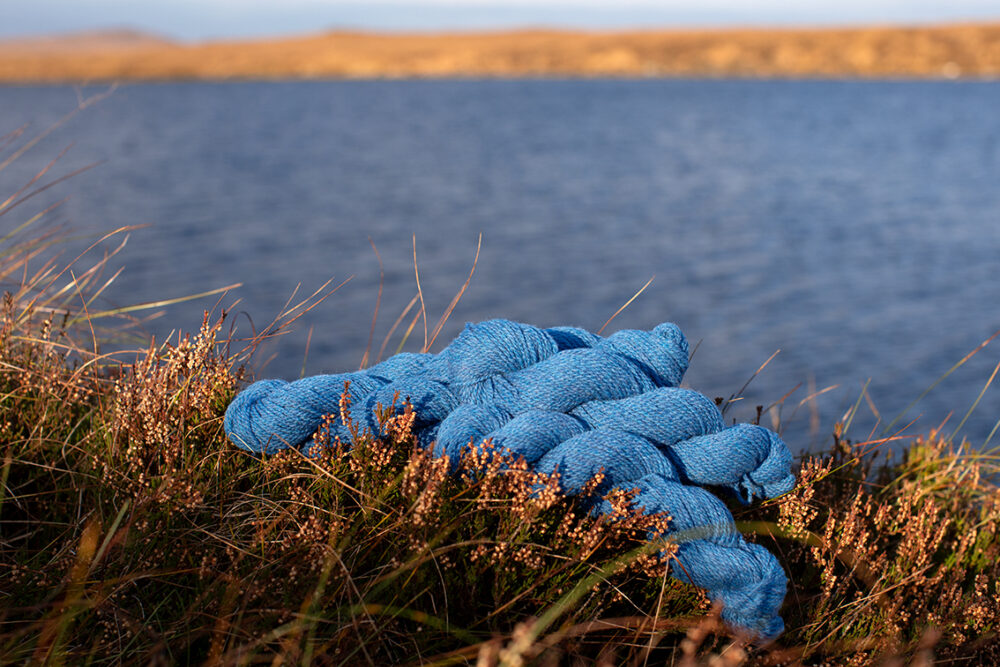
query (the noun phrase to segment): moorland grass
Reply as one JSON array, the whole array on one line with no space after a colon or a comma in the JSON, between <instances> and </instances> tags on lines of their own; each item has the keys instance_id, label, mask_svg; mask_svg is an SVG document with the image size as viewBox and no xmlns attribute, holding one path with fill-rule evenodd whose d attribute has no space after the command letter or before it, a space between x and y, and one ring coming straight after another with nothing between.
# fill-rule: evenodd
<instances>
[{"instance_id":1,"label":"moorland grass","mask_svg":"<svg viewBox=\"0 0 1000 667\"><path fill-rule=\"evenodd\" d=\"M934 432L890 448L891 438L852 444L835 426L829 453L800 460L797 488L780 498L752 508L732 507L740 529L775 552L789 575L785 633L771 646L756 645L720 626L702 591L668 578L673 544L645 542L646 531L669 522L669 516L641 516L624 493L612 498L617 513L598 519L584 512L579 500L560 496L556 479L535 473L486 445L468 451L457 476L414 444L411 413L384 412L380 434L358 433L352 443L331 442L324 428L317 433L322 453L312 458L293 450L260 459L228 444L221 424L225 407L250 377L257 347L323 298L320 292L286 309L269 328L245 340L230 331L228 313L207 314L198 331L128 353L102 354L106 340L131 330L133 310L93 312L108 254L82 269L86 256L61 265L50 254L59 232L29 234L30 225L2 239L0 273L6 289L0 309L0 663L425 664L927 664L936 659L988 665L1000 661L998 582L1000 500L994 458ZM10 219L14 197L0 206L0 221Z\"/></svg>"}]
</instances>

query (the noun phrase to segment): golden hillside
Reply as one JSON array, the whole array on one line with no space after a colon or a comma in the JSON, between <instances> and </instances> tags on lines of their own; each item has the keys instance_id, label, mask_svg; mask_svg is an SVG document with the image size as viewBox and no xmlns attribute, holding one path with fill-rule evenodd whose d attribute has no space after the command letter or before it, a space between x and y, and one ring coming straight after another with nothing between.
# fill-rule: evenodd
<instances>
[{"instance_id":1,"label":"golden hillside","mask_svg":"<svg viewBox=\"0 0 1000 667\"><path fill-rule=\"evenodd\" d=\"M40 48L27 42L0 45L0 82L78 82L115 80L254 79L383 77L632 76L845 77L1000 77L1000 23L941 26L822 29L726 29L685 31L581 32L540 30L485 33L383 34L340 32L283 39L182 44L140 40L103 45L100 40L84 40L72 48Z\"/></svg>"}]
</instances>

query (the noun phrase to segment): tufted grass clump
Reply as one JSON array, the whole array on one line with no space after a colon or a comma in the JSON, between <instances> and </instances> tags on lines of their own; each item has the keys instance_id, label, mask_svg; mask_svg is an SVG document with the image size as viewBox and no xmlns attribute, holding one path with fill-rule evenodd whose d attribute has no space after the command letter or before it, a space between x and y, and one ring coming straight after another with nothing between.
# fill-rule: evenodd
<instances>
[{"instance_id":1,"label":"tufted grass clump","mask_svg":"<svg viewBox=\"0 0 1000 667\"><path fill-rule=\"evenodd\" d=\"M616 511L599 519L586 512L587 497L567 498L558 493L558 475L541 475L485 442L469 448L458 463L432 457L414 442L412 409L382 408L379 433L357 432L351 443L331 442L325 427L315 434L313 451L288 450L264 459L238 449L227 441L222 426L223 411L249 376L243 364L262 339L236 340L227 332L228 314L206 315L198 330L129 352L103 353L106 315L89 311L106 257L87 270L45 262L33 273L36 240L13 238L0 256L0 274L8 277L0 317L0 663L240 663L266 661L395 664L436 656L446 662L476 660L480 654L513 662L569 650L587 655L589 637L608 642L648 634L650 603L675 621L650 627L684 628L680 619L705 613L703 592L665 578L676 545L646 541L647 532L665 527L668 517L643 515L621 491L607 496ZM587 489L595 495L600 476Z\"/></svg>"},{"instance_id":2,"label":"tufted grass clump","mask_svg":"<svg viewBox=\"0 0 1000 667\"><path fill-rule=\"evenodd\" d=\"M52 209L29 211L32 199L55 183L44 182L55 161L0 203L0 222L10 231L0 238L0 653L0 663L240 663L268 661L361 664L477 660L517 662L571 649L585 655L587 638L639 637L665 624L650 623L649 602L672 618L705 613L704 594L665 578L675 545L645 541L649 528L663 528L668 518L638 513L626 492L608 497L616 512L598 519L588 514L583 502L557 494L558 477L542 477L485 443L469 450L454 473L414 444L410 409L397 416L386 405L378 434L357 432L351 443L330 442L324 428L314 438L328 446L308 457L295 449L262 460L229 444L222 427L223 411L250 375L246 367L261 342L285 328L332 292L320 290L281 313L273 323L249 339L235 338L228 313L206 314L198 330L157 341L142 335L136 313L177 300L98 311L99 297L120 274L106 269L122 245L106 247L129 228L99 237L86 252L61 258L67 231L47 222ZM2 170L39 140L17 147L25 128L0 138Z\"/></svg>"},{"instance_id":3,"label":"tufted grass clump","mask_svg":"<svg viewBox=\"0 0 1000 667\"><path fill-rule=\"evenodd\" d=\"M256 661L281 656L282 660L393 664L433 655L473 658L485 649L529 658L544 651L542 618L552 615L551 628L579 626L600 618L632 619L592 630L607 635L634 633L653 598L666 613L699 613L706 605L699 590L664 579L675 545L645 541L648 530L665 528L668 517L638 513L626 492L607 495L616 512L596 519L580 503L558 493L558 475L541 475L486 443L468 449L452 475L448 458L435 459L414 443L412 410L383 409L380 433L358 433L351 443L332 442L322 427L308 456L292 448L262 460L230 446L222 430L222 415L242 375L218 335L223 321L206 320L197 335L144 350L133 363L105 366L70 363L45 353L63 332L42 321L48 336L11 336L22 344L5 346L5 397L0 407L9 438L4 455L3 549L0 555L3 603L0 661ZM523 645L502 645L517 636Z\"/></svg>"},{"instance_id":4,"label":"tufted grass clump","mask_svg":"<svg viewBox=\"0 0 1000 667\"><path fill-rule=\"evenodd\" d=\"M803 459L795 491L752 509L733 507L740 529L776 553L791 579L784 611L788 631L769 647L753 646L720 626L702 591L668 577L675 544L646 541L646 533L669 525L670 517L638 513L626 492L607 496L616 512L599 518L586 512L601 483L599 474L580 498L558 493L558 475L539 474L487 442L467 448L460 462L433 458L414 441L410 406L382 406L377 434L355 430L351 443L340 442L321 426L310 447L261 458L238 449L226 440L221 421L227 405L250 376L243 362L259 340L238 341L226 332L227 315L205 317L198 331L127 354L102 355L92 322L48 298L60 285L34 282L7 291L0 309L0 663L66 662L413 664L617 664L670 660L683 664L868 664L890 659L924 665L937 658L987 664L998 661L999 500L992 457L971 452L934 432L916 439L895 456L880 453L883 443L849 443L837 429L830 453Z\"/></svg>"},{"instance_id":5,"label":"tufted grass clump","mask_svg":"<svg viewBox=\"0 0 1000 667\"><path fill-rule=\"evenodd\" d=\"M904 655L928 665L932 656L939 660L987 664L1000 663L1000 536L1000 492L997 487L998 464L990 453L971 451L965 443L957 445L937 431L916 438L896 454L867 443L850 446L835 430L833 450L827 455L808 457L801 464L798 487L766 508L775 522L772 533L779 536L786 568L793 574L794 586L785 608L801 656L849 657L859 665L883 655Z\"/></svg>"},{"instance_id":6,"label":"tufted grass clump","mask_svg":"<svg viewBox=\"0 0 1000 667\"><path fill-rule=\"evenodd\" d=\"M0 204L0 223L13 230L0 240L0 664L474 664L486 666L535 664L787 664L930 664L935 660L980 664L1000 663L1000 499L995 458L934 432L891 451L888 441L850 443L837 425L829 453L802 459L794 491L751 509L732 506L740 529L777 555L789 577L784 634L771 646L755 646L720 625L703 592L668 577L677 545L645 538L669 525L670 516L641 514L626 491L606 496L615 511L597 518L586 511L602 484L599 474L577 498L559 494L558 476L539 474L488 442L471 444L460 461L433 458L415 443L409 406L381 406L378 433L355 430L350 442L339 442L322 426L306 451L289 450L264 458L240 450L227 441L221 421L228 403L253 376L254 351L326 296L319 292L293 306L251 339L236 337L227 312L207 313L195 332L158 342L137 333L134 308L95 312L98 297L116 276L102 278L114 248L86 266L87 252L61 264L52 252L62 237L59 229L31 232L41 214L7 225L30 198L33 181ZM142 340L138 350L108 353L103 348L123 340Z\"/></svg>"}]
</instances>

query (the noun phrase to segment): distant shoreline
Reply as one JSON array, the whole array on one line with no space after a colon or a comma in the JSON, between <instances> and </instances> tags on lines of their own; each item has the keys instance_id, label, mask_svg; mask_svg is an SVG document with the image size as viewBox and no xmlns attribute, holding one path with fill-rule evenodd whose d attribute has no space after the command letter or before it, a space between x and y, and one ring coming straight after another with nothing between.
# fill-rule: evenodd
<instances>
[{"instance_id":1,"label":"distant shoreline","mask_svg":"<svg viewBox=\"0 0 1000 667\"><path fill-rule=\"evenodd\" d=\"M1000 23L898 27L663 30L604 32L544 30L448 33L382 33L338 32L300 37L187 44L117 32L0 42L0 84L91 83L114 81L196 81L457 78L634 78L917 79L1000 79Z\"/></svg>"}]
</instances>

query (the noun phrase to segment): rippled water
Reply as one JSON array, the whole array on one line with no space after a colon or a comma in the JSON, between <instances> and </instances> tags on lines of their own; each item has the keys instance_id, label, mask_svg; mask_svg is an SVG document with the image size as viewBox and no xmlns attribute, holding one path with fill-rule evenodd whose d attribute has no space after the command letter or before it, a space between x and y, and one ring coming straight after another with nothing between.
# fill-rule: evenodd
<instances>
[{"instance_id":1,"label":"rippled water","mask_svg":"<svg viewBox=\"0 0 1000 667\"><path fill-rule=\"evenodd\" d=\"M500 316L541 325L575 324L595 330L653 275L653 284L613 322L609 330L675 320L698 346L687 383L711 396L729 396L777 349L782 349L730 414L743 419L797 387L782 411L786 421L810 387L840 386L817 399L820 434L811 436L808 404L788 422L785 433L794 449L822 441L835 419L857 400L864 382L879 413L891 418L1000 325L1000 84L972 82L438 81L146 85L126 87L78 117L0 175L0 192L5 194L72 141L62 171L102 158L107 163L58 187L53 196L71 195L61 217L88 230L151 222L151 228L135 233L121 257L127 271L107 295L116 304L177 296L242 281L240 307L262 324L279 310L298 282L311 289L329 278L355 277L263 356L277 355L261 374L294 378L302 370L308 327L314 327L305 372L334 372L356 366L364 350L378 283L378 266L368 240L376 243L386 268L378 341L415 292L410 235L416 234L421 283L434 319L445 307L470 269L480 231L484 246L472 284L440 340L454 337L463 321ZM926 429L956 410L955 427L1000 358L1000 342L947 379L910 413ZM0 131L28 122L42 129L77 103L70 88L0 88ZM992 390L962 430L979 445L1000 417L1000 390ZM161 336L174 327L196 328L207 301L173 307L149 328ZM865 406L853 432L862 438L876 421Z\"/></svg>"}]
</instances>

